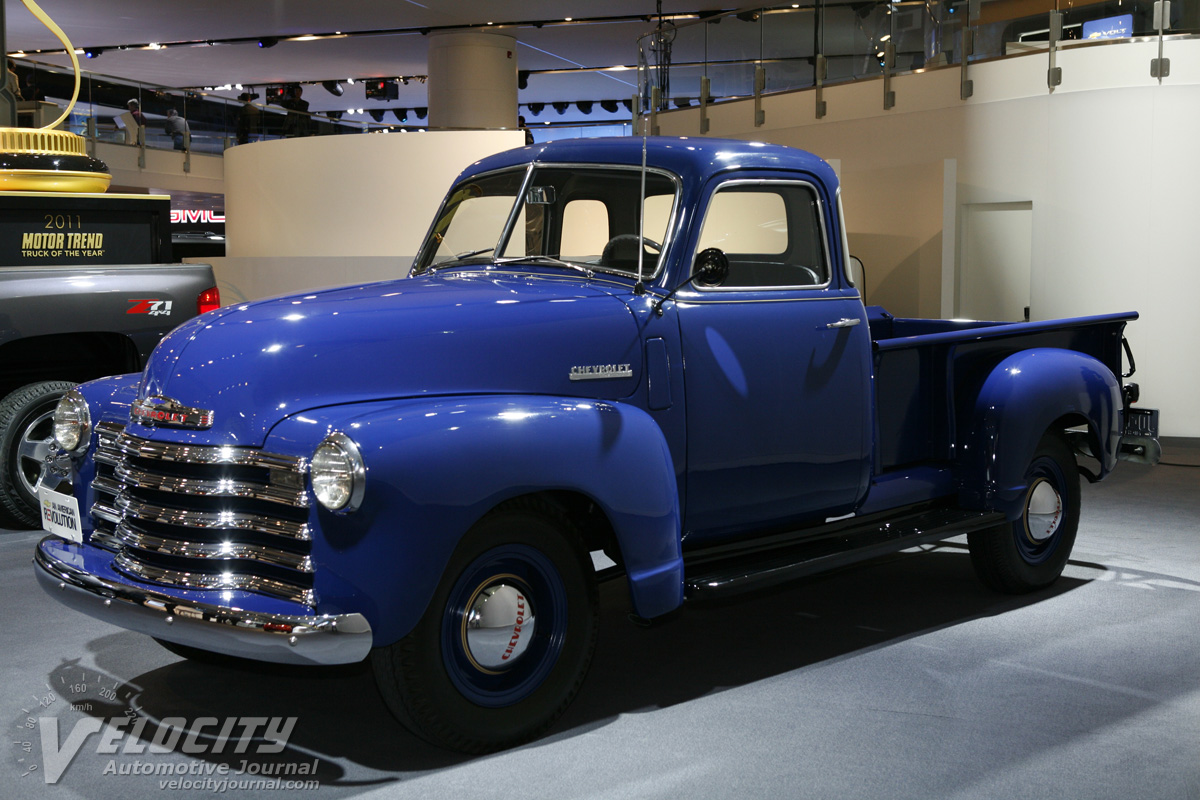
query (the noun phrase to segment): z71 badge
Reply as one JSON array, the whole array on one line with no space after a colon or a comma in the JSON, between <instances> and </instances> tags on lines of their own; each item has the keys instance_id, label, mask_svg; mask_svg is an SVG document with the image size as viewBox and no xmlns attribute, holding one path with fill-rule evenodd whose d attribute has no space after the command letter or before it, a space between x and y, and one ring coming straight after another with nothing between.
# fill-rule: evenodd
<instances>
[{"instance_id":1,"label":"z71 badge","mask_svg":"<svg viewBox=\"0 0 1200 800\"><path fill-rule=\"evenodd\" d=\"M170 315L173 301L156 299L131 299L127 302L134 303L133 307L129 308L126 313L129 314L147 314L152 316L161 315Z\"/></svg>"}]
</instances>

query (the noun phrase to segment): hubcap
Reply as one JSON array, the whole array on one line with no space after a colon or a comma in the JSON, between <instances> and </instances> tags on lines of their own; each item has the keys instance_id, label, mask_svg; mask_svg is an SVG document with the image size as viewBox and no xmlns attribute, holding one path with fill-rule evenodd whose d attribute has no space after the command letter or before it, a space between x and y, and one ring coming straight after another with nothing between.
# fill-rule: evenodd
<instances>
[{"instance_id":1,"label":"hubcap","mask_svg":"<svg viewBox=\"0 0 1200 800\"><path fill-rule=\"evenodd\" d=\"M1030 540L1037 544L1050 538L1058 529L1063 517L1063 505L1061 495L1047 479L1040 478L1030 487L1026 515L1026 532Z\"/></svg>"},{"instance_id":2,"label":"hubcap","mask_svg":"<svg viewBox=\"0 0 1200 800\"><path fill-rule=\"evenodd\" d=\"M536 623L534 607L528 592L510 585L514 576L497 576L480 587L468 605L468 611L463 620L463 635L465 650L476 667L487 672L497 672L515 665L522 658L534 636Z\"/></svg>"},{"instance_id":3,"label":"hubcap","mask_svg":"<svg viewBox=\"0 0 1200 800\"><path fill-rule=\"evenodd\" d=\"M21 433L17 448L17 471L21 484L30 495L36 495L36 483L39 477L46 457L50 452L50 446L53 440L53 428L52 421L54 410L52 405L51 408L39 414L31 420Z\"/></svg>"}]
</instances>

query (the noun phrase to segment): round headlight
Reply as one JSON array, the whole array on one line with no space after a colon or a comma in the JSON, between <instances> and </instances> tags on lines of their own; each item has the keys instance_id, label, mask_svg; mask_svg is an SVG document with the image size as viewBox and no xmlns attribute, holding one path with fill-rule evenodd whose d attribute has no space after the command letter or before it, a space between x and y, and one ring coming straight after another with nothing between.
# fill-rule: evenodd
<instances>
[{"instance_id":1,"label":"round headlight","mask_svg":"<svg viewBox=\"0 0 1200 800\"><path fill-rule=\"evenodd\" d=\"M344 433L334 432L327 436L316 448L310 462L310 477L314 493L320 504L332 511L354 511L360 506L365 487L365 466L357 445Z\"/></svg>"},{"instance_id":2,"label":"round headlight","mask_svg":"<svg viewBox=\"0 0 1200 800\"><path fill-rule=\"evenodd\" d=\"M73 452L88 443L91 425L90 413L86 402L78 390L72 389L60 399L53 416L53 438L64 451Z\"/></svg>"}]
</instances>

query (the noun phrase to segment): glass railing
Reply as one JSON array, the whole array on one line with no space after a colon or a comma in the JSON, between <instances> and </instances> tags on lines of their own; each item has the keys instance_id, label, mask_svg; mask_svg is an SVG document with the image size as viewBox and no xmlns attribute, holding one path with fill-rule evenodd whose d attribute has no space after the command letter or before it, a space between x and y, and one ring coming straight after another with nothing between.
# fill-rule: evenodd
<instances>
[{"instance_id":1,"label":"glass railing","mask_svg":"<svg viewBox=\"0 0 1200 800\"><path fill-rule=\"evenodd\" d=\"M806 0L798 3L732 12L685 21L666 20L639 40L639 83L643 111L661 112L697 104L702 78L708 77L712 104L755 95L757 74L762 94L807 89L817 85L819 64L825 64L825 85L950 66L1022 54L1095 41L1156 37L1164 40L1164 57L1169 57L1171 39L1200 33L1200 0L1171 0L1168 13L1156 15L1154 0L1029 0L1018 3L983 2L979 0L912 0L908 2L837 2L833 0Z\"/></svg>"}]
</instances>

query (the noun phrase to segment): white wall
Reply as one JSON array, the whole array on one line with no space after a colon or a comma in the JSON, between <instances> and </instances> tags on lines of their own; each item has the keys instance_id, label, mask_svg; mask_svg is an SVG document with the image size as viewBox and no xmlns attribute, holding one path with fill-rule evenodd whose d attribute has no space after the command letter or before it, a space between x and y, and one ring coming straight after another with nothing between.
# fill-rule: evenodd
<instances>
[{"instance_id":1,"label":"white wall","mask_svg":"<svg viewBox=\"0 0 1200 800\"><path fill-rule=\"evenodd\" d=\"M945 240L956 235L942 204L952 193L955 218L970 203L1033 203L1031 313L1034 320L1137 309L1142 317L1126 329L1137 359L1144 406L1162 408L1162 434L1200 437L1200 417L1193 399L1200 394L1200 374L1193 351L1200 347L1198 244L1200 153L1200 39L1167 42L1172 74L1161 86L1149 76L1149 60L1158 54L1156 41L1067 48L1057 54L1064 82L1051 94L1046 87L1047 55L1043 53L973 65L974 96L960 101L958 68L895 77L896 108L884 112L880 80L826 88L827 118L815 120L812 91L765 98L766 125L755 129L750 101L710 108L711 135L771 141L806 148L823 157L840 159L852 251L866 256L871 301L903 316L951 315L954 289L942 283L956 272L942 261L962 248ZM659 115L664 135L698 135L699 111L692 109ZM956 176L951 187L937 182L946 175Z\"/></svg>"},{"instance_id":2,"label":"white wall","mask_svg":"<svg viewBox=\"0 0 1200 800\"><path fill-rule=\"evenodd\" d=\"M212 260L224 301L250 299L329 286L404 276L447 188L463 169L480 158L524 143L522 131L458 131L450 132L332 136L264 141L235 147L225 151L227 258Z\"/></svg>"}]
</instances>

